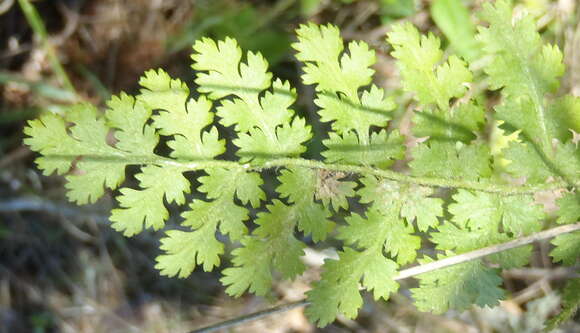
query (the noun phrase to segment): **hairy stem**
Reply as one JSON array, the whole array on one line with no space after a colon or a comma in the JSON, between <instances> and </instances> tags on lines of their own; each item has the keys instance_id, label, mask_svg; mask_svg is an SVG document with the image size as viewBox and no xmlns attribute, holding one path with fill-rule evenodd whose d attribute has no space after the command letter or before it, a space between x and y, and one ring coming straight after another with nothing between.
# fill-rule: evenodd
<instances>
[{"instance_id":1,"label":"hairy stem","mask_svg":"<svg viewBox=\"0 0 580 333\"><path fill-rule=\"evenodd\" d=\"M248 170L259 171L267 169L286 167L301 167L367 175L374 175L378 177L395 181L433 187L438 187L459 188L505 195L531 194L542 191L565 188L571 184L564 182L556 182L544 184L525 185L520 186L479 181L475 181L429 177L418 177L404 174L390 170L380 169L368 166L363 166L340 164L331 164L320 161L297 158L279 158L266 161L260 164L240 164L236 162L224 161L211 161L189 162L185 163L166 159L157 162L161 164L167 164L184 167L191 170L201 170L214 167L220 167L229 169L238 168L242 168ZM576 179L572 186L577 187L580 183Z\"/></svg>"},{"instance_id":2,"label":"hairy stem","mask_svg":"<svg viewBox=\"0 0 580 333\"><path fill-rule=\"evenodd\" d=\"M490 255L533 243L534 242L551 238L563 234L578 231L580 231L580 222L577 223L560 226L510 241L457 255L421 265L413 267L400 271L398 275L393 278L395 280L400 280L452 266L481 258ZM294 302L283 304L264 310L256 312L191 331L190 333L207 333L222 329L229 328L247 322L265 317L274 314L287 311L311 304L305 299Z\"/></svg>"},{"instance_id":3,"label":"hairy stem","mask_svg":"<svg viewBox=\"0 0 580 333\"><path fill-rule=\"evenodd\" d=\"M102 160L109 163L120 162L127 165L144 165L149 164L178 167L186 170L193 171L215 168L222 168L232 170L258 171L289 167L300 167L348 173L362 175L373 175L381 178L404 183L408 183L431 187L440 187L464 189L498 194L504 196L531 194L543 191L580 187L580 179L573 179L564 181L560 180L549 183L522 185L501 184L484 180L478 181L432 177L419 177L369 166L362 166L334 163L326 163L322 161L299 158L276 158L258 163L240 163L235 161L215 160L184 161L158 156L137 156L121 153L117 156L83 156L82 159ZM79 157L76 155L45 155L46 158L73 160Z\"/></svg>"}]
</instances>

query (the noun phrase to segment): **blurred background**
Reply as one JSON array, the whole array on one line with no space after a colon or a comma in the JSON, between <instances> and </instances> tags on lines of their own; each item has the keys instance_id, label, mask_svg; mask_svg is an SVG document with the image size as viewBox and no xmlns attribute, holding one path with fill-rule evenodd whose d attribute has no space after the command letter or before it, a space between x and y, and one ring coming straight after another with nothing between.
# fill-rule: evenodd
<instances>
[{"instance_id":1,"label":"blurred background","mask_svg":"<svg viewBox=\"0 0 580 333\"><path fill-rule=\"evenodd\" d=\"M147 69L161 67L193 86L193 75L190 66L191 45L202 36L236 38L244 49L263 52L275 76L289 80L301 95L294 109L303 114L314 114L313 89L300 83L300 66L293 57L294 30L303 22L332 23L339 26L345 40L365 40L377 53L375 82L398 97L402 115L410 100L399 90L400 80L384 38L392 23L410 21L423 31L431 31L441 37L445 48L477 63L479 49L474 38L473 14L485 0L250 0L54 0L50 1L0 0L0 332L186 332L198 327L302 298L311 277L306 276L293 282L280 282L268 298L246 295L238 299L228 298L219 282L219 273L205 273L199 269L184 280L160 277L154 266L160 233L147 231L133 238L126 238L108 227L108 213L115 204L109 195L92 205L78 207L65 201L63 177L44 177L34 166L34 156L22 143L22 130L28 120L48 111L57 111L81 99L102 106L111 95L124 91L135 94L139 77ZM400 292L388 302L373 302L369 296L357 320L340 319L323 329L313 328L298 309L232 328L233 332L538 332L545 319L560 311L560 298L553 288L560 286L570 272L551 265L547 254L549 249L547 243L537 245L532 268L508 270L503 276L511 298L494 309L475 309L462 313L450 312L442 316L420 313L413 306L408 293L414 281L404 281ZM546 41L558 44L565 52L566 72L561 91L580 95L580 4L575 0L514 0L518 12L527 12L538 18L538 27ZM562 327L559 332L580 332L580 324L577 320Z\"/></svg>"}]
</instances>

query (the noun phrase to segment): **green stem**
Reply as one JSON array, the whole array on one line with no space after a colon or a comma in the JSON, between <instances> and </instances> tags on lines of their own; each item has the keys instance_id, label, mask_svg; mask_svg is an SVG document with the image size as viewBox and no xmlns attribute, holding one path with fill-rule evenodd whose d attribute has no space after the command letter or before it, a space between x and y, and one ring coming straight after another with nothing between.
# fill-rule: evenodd
<instances>
[{"instance_id":1,"label":"green stem","mask_svg":"<svg viewBox=\"0 0 580 333\"><path fill-rule=\"evenodd\" d=\"M46 29L40 16L34 6L27 0L18 0L21 8L25 16L28 23L36 35L38 35L46 52L53 70L63 85L65 89L76 95L76 91L74 88L57 56L56 52L48 37Z\"/></svg>"},{"instance_id":2,"label":"green stem","mask_svg":"<svg viewBox=\"0 0 580 333\"><path fill-rule=\"evenodd\" d=\"M580 186L580 181L576 180L573 184L561 181L550 183L518 186L514 185L475 181L429 177L418 177L404 174L390 170L380 169L368 166L362 166L342 164L329 164L321 161L298 158L279 158L266 161L258 164L248 163L243 164L233 161L211 160L184 162L162 157L156 158L138 158L128 155L122 157L123 163L134 164L153 164L179 167L191 171L213 168L242 169L248 171L258 171L288 167L302 167L312 169L318 169L364 175L373 175L381 178L399 182L408 183L431 187L458 188L498 194L506 196L513 195L533 194L538 192L565 188L571 185L575 187Z\"/></svg>"}]
</instances>

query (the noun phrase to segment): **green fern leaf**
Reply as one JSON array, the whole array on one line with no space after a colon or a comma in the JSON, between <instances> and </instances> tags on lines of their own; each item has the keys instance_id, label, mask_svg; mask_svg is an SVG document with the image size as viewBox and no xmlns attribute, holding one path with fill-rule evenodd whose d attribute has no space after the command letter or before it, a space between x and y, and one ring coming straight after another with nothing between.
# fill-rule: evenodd
<instances>
[{"instance_id":1,"label":"green fern leaf","mask_svg":"<svg viewBox=\"0 0 580 333\"><path fill-rule=\"evenodd\" d=\"M418 145L413 151L413 160L409 164L414 174L418 176L441 177L449 179L471 179L476 180L480 178L487 178L491 176L492 171L490 163L490 153L488 145L479 144L465 145L461 143L455 143L435 141Z\"/></svg>"},{"instance_id":2,"label":"green fern leaf","mask_svg":"<svg viewBox=\"0 0 580 333\"><path fill-rule=\"evenodd\" d=\"M312 137L310 126L307 126L303 118L295 117L291 120L295 112L287 108L296 100L295 91L291 89L289 83L276 80L272 83L272 75L267 72L268 63L261 55L248 52L246 63L242 62L242 53L235 40L229 39L215 43L212 39L205 38L195 43L192 57L194 61L193 68L199 71L196 80L200 92L207 92L212 99L219 99L232 95L236 97L231 100L223 100L217 110L220 121L224 126L235 126L238 136L233 142L239 149L237 155L244 161L254 160L258 161L275 156L296 156L305 151L304 142ZM260 98L260 93L271 87L273 91L268 91ZM228 59L223 61L217 59Z\"/></svg>"},{"instance_id":3,"label":"green fern leaf","mask_svg":"<svg viewBox=\"0 0 580 333\"><path fill-rule=\"evenodd\" d=\"M394 25L392 30L388 35L387 41L393 46L394 50L391 54L398 60L397 64L403 78L403 85L405 90L415 93L418 101L424 105L435 104L442 110L449 110L449 102L451 98L463 96L467 89L466 84L472 80L472 74L465 63L456 56L451 56L442 64L443 53L440 47L440 39L431 34L422 37L416 28L409 23L401 25Z\"/></svg>"},{"instance_id":4,"label":"green fern leaf","mask_svg":"<svg viewBox=\"0 0 580 333\"><path fill-rule=\"evenodd\" d=\"M369 49L367 44L363 42L351 42L348 47L349 53L340 54L344 48L342 39L337 27L332 25L320 26L314 24L300 25L296 32L299 40L291 46L298 51L296 58L306 64L304 71L303 80L305 84L316 84L317 91L323 92L344 94L348 101L355 103L359 101L358 90L370 83L374 71L370 68L376 61L374 51Z\"/></svg>"},{"instance_id":5,"label":"green fern leaf","mask_svg":"<svg viewBox=\"0 0 580 333\"><path fill-rule=\"evenodd\" d=\"M493 80L491 84L493 89L505 88L502 92L506 95L513 96L529 95L535 105L541 105L542 96L548 92L556 90L559 84L558 79L563 73L562 55L556 46L544 45L532 17L528 14L512 21L512 8L508 1L500 0L494 3L485 3L480 14L481 18L490 23L488 28L480 26L477 38L483 43L485 53L496 55L484 69ZM514 72L514 68L521 69ZM538 125L532 124L533 128Z\"/></svg>"},{"instance_id":6,"label":"green fern leaf","mask_svg":"<svg viewBox=\"0 0 580 333\"><path fill-rule=\"evenodd\" d=\"M265 200L265 194L260 188L263 182L258 173L251 173L240 170L238 172L217 168L205 170L208 175L197 178L201 185L198 190L205 193L210 202L196 199L189 205L190 209L182 214L184 220L181 225L191 227L194 231L187 232L172 230L166 232L166 237L161 239L161 249L167 253L157 257L157 263L156 268L160 269L162 275L188 277L196 265L202 265L205 271L210 271L220 263L219 256L224 253L224 245L215 238L216 231L229 235L230 239L236 241L241 239L247 232L247 228L244 223L249 217L248 210L235 204L234 199L238 199L245 204L249 203L254 207L258 207L261 200Z\"/></svg>"},{"instance_id":7,"label":"green fern leaf","mask_svg":"<svg viewBox=\"0 0 580 333\"><path fill-rule=\"evenodd\" d=\"M107 119L99 115L93 106L86 104L81 104L73 107L67 111L65 117L52 114L45 114L38 120L30 121L25 133L31 137L25 139L25 143L35 150L41 152L44 156L37 159L37 164L47 175L55 171L61 175L71 170L72 162L78 157L82 159L77 163L75 172L67 175L68 200L83 204L94 202L104 194L104 187L115 189L122 183L125 177L125 168L131 155L136 154L143 160L153 156L153 149L157 143L158 139L151 127L144 125L151 112L126 95L121 95L119 98L115 97L109 102L109 106L118 110L117 112L107 111ZM107 120L112 128L124 128L116 133L116 146L109 144L107 136L110 129ZM69 122L73 124L68 133L66 123ZM133 115L132 124L128 124Z\"/></svg>"},{"instance_id":8,"label":"green fern leaf","mask_svg":"<svg viewBox=\"0 0 580 333\"><path fill-rule=\"evenodd\" d=\"M546 216L540 205L534 204L533 198L529 196L522 196L504 197L480 192L474 193L460 189L453 197L455 202L450 205L448 209L453 216L451 220L438 228L438 232L431 233L432 241L437 244L437 248L443 250L453 250L459 253L466 252L499 243L507 242L511 239L539 231L542 226L539 222ZM503 268L520 267L528 263L532 248L531 246L525 246L489 256L491 261L500 264Z\"/></svg>"},{"instance_id":9,"label":"green fern leaf","mask_svg":"<svg viewBox=\"0 0 580 333\"><path fill-rule=\"evenodd\" d=\"M580 218L580 193L567 193L560 198L556 200L559 208L557 223L562 224L569 224L577 222Z\"/></svg>"},{"instance_id":10,"label":"green fern leaf","mask_svg":"<svg viewBox=\"0 0 580 333\"><path fill-rule=\"evenodd\" d=\"M429 273L422 274L418 276L419 282L419 288L415 288L411 289L415 304L419 310L432 312L438 314L443 313L450 309L462 311L467 309L475 304L481 307L486 306L494 306L499 304L499 300L503 299L505 292L499 286L503 280L498 275L496 269L488 268L479 260L475 260L470 262L460 264ZM428 257L421 262L425 263L433 260ZM447 252L447 255L452 255L452 252Z\"/></svg>"},{"instance_id":11,"label":"green fern leaf","mask_svg":"<svg viewBox=\"0 0 580 333\"><path fill-rule=\"evenodd\" d=\"M209 38L203 38L194 44L193 49L195 52L191 57L193 61L192 68L199 71L207 71L202 73L197 74L196 82L199 86L198 91L204 93L208 93L211 99L219 99L232 94L239 95L250 98L256 98L258 93L264 90L270 86L272 75L267 72L268 65L265 59L259 54L248 52L248 59L247 63L240 63L242 58L242 52L237 43L234 39L230 38L217 42Z\"/></svg>"},{"instance_id":12,"label":"green fern leaf","mask_svg":"<svg viewBox=\"0 0 580 333\"><path fill-rule=\"evenodd\" d=\"M414 125L413 130L413 134L418 137L428 137L434 140L443 141L460 141L467 144L476 138L476 134L481 130L485 120L485 113L482 106L473 102L469 102L447 110L435 109L431 110L428 108L414 113L413 120Z\"/></svg>"},{"instance_id":13,"label":"green fern leaf","mask_svg":"<svg viewBox=\"0 0 580 333\"><path fill-rule=\"evenodd\" d=\"M317 242L326 238L327 234L333 229L334 223L329 220L331 214L329 210L322 205L314 202L314 199L318 192L318 175L316 170L301 168L292 168L282 171L279 177L281 184L277 190L283 198L288 196L288 201L294 205L288 207L295 213L285 213L296 216L298 228L299 230L312 235L314 241Z\"/></svg>"},{"instance_id":14,"label":"green fern leaf","mask_svg":"<svg viewBox=\"0 0 580 333\"><path fill-rule=\"evenodd\" d=\"M158 135L154 132L154 126L146 125L151 115L151 109L146 106L125 93L121 93L119 97L114 96L107 104L108 108L105 113L105 115L108 125L115 130L114 135L116 140L115 147L124 152L144 158L153 157L153 152L158 142Z\"/></svg>"},{"instance_id":15,"label":"green fern leaf","mask_svg":"<svg viewBox=\"0 0 580 333\"><path fill-rule=\"evenodd\" d=\"M384 257L380 246L359 252L347 247L339 255L339 259L325 261L323 274L320 281L315 283L314 289L308 292L308 299L312 304L308 306L305 312L308 317L322 327L335 320L340 312L349 318L355 318L362 303L359 288L359 282L362 278L362 285L365 290L372 291L375 299L382 298L386 300L392 292L396 292L400 285L392 280L396 272L397 265L392 261Z\"/></svg>"},{"instance_id":16,"label":"green fern leaf","mask_svg":"<svg viewBox=\"0 0 580 333\"><path fill-rule=\"evenodd\" d=\"M573 137L572 131L580 134L580 98L575 96L566 95L557 99L551 104L549 105L550 109L546 112L549 116L546 120L547 131L561 142L569 142Z\"/></svg>"},{"instance_id":17,"label":"green fern leaf","mask_svg":"<svg viewBox=\"0 0 580 333\"><path fill-rule=\"evenodd\" d=\"M559 78L564 72L563 55L556 45L543 45L540 35L536 30L536 26L531 16L524 16L512 21L512 8L508 1L500 0L493 5L489 3L484 4L481 14L482 18L490 24L488 28L480 27L478 37L487 53L493 56L485 68L486 73L490 76L492 89L502 89L502 95L506 97L500 105L495 108L499 119L505 120L505 127L514 130L522 130L528 140L537 144L540 150L550 155L551 145L550 138L561 137L561 123L555 126L565 115L553 112L564 112L560 107L552 108L544 97L548 94L555 92L559 85Z\"/></svg>"},{"instance_id":18,"label":"green fern leaf","mask_svg":"<svg viewBox=\"0 0 580 333\"><path fill-rule=\"evenodd\" d=\"M550 253L550 255L554 260L556 262L562 262L564 265L571 266L577 263L580 259L580 232L576 232L574 233L560 235L554 238L551 242L555 247Z\"/></svg>"},{"instance_id":19,"label":"green fern leaf","mask_svg":"<svg viewBox=\"0 0 580 333\"><path fill-rule=\"evenodd\" d=\"M321 109L319 112L322 122L331 122L332 129L337 133L341 134L346 133L352 130L363 129L367 129L373 126L385 127L390 119L390 115L386 112L396 108L393 100L384 96L385 92L373 84L369 90L363 92L360 98L360 105L354 105L350 104L345 100L337 98L335 95L320 93L315 102ZM340 91L338 90L329 90L332 91Z\"/></svg>"},{"instance_id":20,"label":"green fern leaf","mask_svg":"<svg viewBox=\"0 0 580 333\"><path fill-rule=\"evenodd\" d=\"M558 143L554 144L554 148L550 162L547 156L535 145L529 142L511 142L507 149L502 151L502 156L509 161L505 169L513 175L526 178L526 180L534 183L546 181L547 177L552 177L563 178L569 181L572 179L577 179L580 174L580 152L578 147L574 144L570 142L565 144Z\"/></svg>"},{"instance_id":21,"label":"green fern leaf","mask_svg":"<svg viewBox=\"0 0 580 333\"><path fill-rule=\"evenodd\" d=\"M315 172L316 182L314 199L322 201L322 204L328 209L332 208L335 212L342 208L346 210L350 207L349 206L347 199L355 195L355 189L358 185L356 182L343 180L346 176L346 174L341 172L329 172L325 170L318 170Z\"/></svg>"},{"instance_id":22,"label":"green fern leaf","mask_svg":"<svg viewBox=\"0 0 580 333\"><path fill-rule=\"evenodd\" d=\"M515 176L524 177L527 181L535 183L544 181L549 177L554 175L553 171L547 167L536 147L529 143L519 142L511 142L508 147L501 152L501 156L507 161L507 165L505 167L506 171Z\"/></svg>"},{"instance_id":23,"label":"green fern leaf","mask_svg":"<svg viewBox=\"0 0 580 333\"><path fill-rule=\"evenodd\" d=\"M267 247L271 244L255 238L248 237L241 240L242 247L235 249L232 253L233 257L232 262L234 267L225 268L222 272L223 276L220 280L224 286L227 286L226 292L230 295L238 297L242 295L246 290L257 295L266 295L270 289L272 284L272 273L271 269L273 252Z\"/></svg>"},{"instance_id":24,"label":"green fern leaf","mask_svg":"<svg viewBox=\"0 0 580 333\"><path fill-rule=\"evenodd\" d=\"M404 157L404 138L396 131L388 133L383 130L378 133L372 133L369 139L369 143L362 146L359 137L353 132L346 133L341 136L333 132L329 132L329 139L324 140L323 143L329 150L321 152L327 162L332 163L341 162L347 164L360 165L371 165L385 169L392 165L394 161Z\"/></svg>"},{"instance_id":25,"label":"green fern leaf","mask_svg":"<svg viewBox=\"0 0 580 333\"><path fill-rule=\"evenodd\" d=\"M207 194L208 198L217 200L226 197L228 201L233 201L234 195L244 204L250 203L251 206L256 208L260 206L260 201L265 199L265 194L260 187L263 183L259 174L255 172L249 172L242 170L230 170L222 168L213 168L205 170L208 175L199 178L201 185L198 189L202 192ZM238 237L233 238L238 240Z\"/></svg>"},{"instance_id":26,"label":"green fern leaf","mask_svg":"<svg viewBox=\"0 0 580 333\"><path fill-rule=\"evenodd\" d=\"M138 97L150 110L159 110L160 112L152 117L154 125L161 135L172 136L173 139L168 142L168 146L172 149L170 156L177 159L187 159L191 160L212 158L223 153L225 149L225 142L218 139L217 128L212 126L207 131L203 130L213 122L214 114L211 110L212 103L202 95L197 100L189 97L189 89L184 83L177 79L172 79L164 70L151 70L146 72L139 84L144 88Z\"/></svg>"},{"instance_id":27,"label":"green fern leaf","mask_svg":"<svg viewBox=\"0 0 580 333\"><path fill-rule=\"evenodd\" d=\"M193 271L196 265L203 265L204 271L211 271L214 267L218 266L220 261L219 256L223 253L224 245L217 241L214 236L215 230L211 228L211 224L206 224L194 232L188 231L170 230L166 232L166 237L161 239L161 249L167 253L156 258L157 263L155 268L159 269L161 275L172 276L177 276L181 278L188 277Z\"/></svg>"},{"instance_id":28,"label":"green fern leaf","mask_svg":"<svg viewBox=\"0 0 580 333\"><path fill-rule=\"evenodd\" d=\"M411 225L405 224L401 218L397 214L397 205L387 211L380 211L373 209L367 212L367 219L357 214L353 214L347 218L348 225L340 228L338 238L343 240L347 245L356 245L361 248L366 249L372 248L378 246L382 246L386 252L390 253L392 257L397 257L396 262L402 265L415 261L417 251L420 247L421 243L421 238L417 236L413 235L414 229Z\"/></svg>"},{"instance_id":29,"label":"green fern leaf","mask_svg":"<svg viewBox=\"0 0 580 333\"><path fill-rule=\"evenodd\" d=\"M296 224L295 210L276 199L273 204L267 206L269 212L259 213L255 223L260 226L250 235L241 240L243 247L237 249L232 252L234 256L233 261L234 267L226 268L223 272L222 283L227 286L226 292L230 295L237 296L241 295L246 289L258 295L265 295L271 287L273 270L280 272L284 278L289 279L303 273L305 266L299 259L304 253L302 249L306 246L293 235L294 228Z\"/></svg>"},{"instance_id":30,"label":"green fern leaf","mask_svg":"<svg viewBox=\"0 0 580 333\"><path fill-rule=\"evenodd\" d=\"M462 97L467 92L467 84L471 81L473 76L465 63L455 56L450 56L443 64L443 52L440 47L440 40L433 35L421 36L416 28L409 24L394 25L393 31L388 34L387 40L393 47L392 56L397 59L397 64L402 76L404 89L414 93L417 100L421 105L420 112L415 112L413 119L415 126L413 133L418 136L428 136L429 140L416 146L412 152L413 160L410 164L413 174L420 176L469 179L488 178L491 174L489 159L489 152L486 146L478 143L467 144L476 137L476 133L484 122L484 112L477 103L470 101L451 107L450 99Z\"/></svg>"},{"instance_id":31,"label":"green fern leaf","mask_svg":"<svg viewBox=\"0 0 580 333\"><path fill-rule=\"evenodd\" d=\"M164 226L169 214L164 204L164 199L171 203L184 204L185 200L184 193L190 193L190 182L181 174L186 170L181 167L176 167L166 166L162 167L151 165L142 168L142 172L136 175L141 188L137 190L130 188L120 188L121 195L116 198L120 207L112 210L110 218L113 229L123 233L126 236L132 236L142 231L144 227L156 230L160 229Z\"/></svg>"},{"instance_id":32,"label":"green fern leaf","mask_svg":"<svg viewBox=\"0 0 580 333\"><path fill-rule=\"evenodd\" d=\"M560 235L551 240L551 244L554 245L554 249L549 253L555 262L562 262L564 265L571 266L577 263L580 257L580 231L568 234ZM562 224L567 224L576 223L580 218L580 194L571 192L565 194L556 201L559 207L557 223Z\"/></svg>"},{"instance_id":33,"label":"green fern leaf","mask_svg":"<svg viewBox=\"0 0 580 333\"><path fill-rule=\"evenodd\" d=\"M392 211L393 207L400 207L399 212L395 212L397 216L404 217L409 225L416 221L418 231L425 231L430 227L435 227L439 224L438 217L443 217L443 200L439 198L434 198L430 196L434 193L433 189L410 184L404 184L382 179L372 176L366 176L360 180L364 187L357 191L361 198L361 203L373 203L372 209L388 214Z\"/></svg>"},{"instance_id":34,"label":"green fern leaf","mask_svg":"<svg viewBox=\"0 0 580 333\"><path fill-rule=\"evenodd\" d=\"M234 251L234 267L225 269L222 281L228 287L227 292L232 295L242 294L246 289L261 295L270 288L271 281L263 278L265 272L279 271L286 278L292 278L302 273L305 268L304 264L298 259L303 253L304 244L296 239L293 234L295 227L307 234L311 234L313 241L317 242L323 240L333 228L334 223L329 220L331 213L328 208L314 202L318 190L317 186L320 176L316 170L301 168L291 168L282 171L279 179L281 183L277 190L283 198L288 198L289 205L275 199L274 205L267 205L268 212L259 213L256 222L260 227L242 241L243 245L253 247L249 249L238 249ZM252 251L261 251L259 262L255 259ZM244 258L251 255L253 258ZM341 197L340 201L347 199Z\"/></svg>"},{"instance_id":35,"label":"green fern leaf","mask_svg":"<svg viewBox=\"0 0 580 333\"><path fill-rule=\"evenodd\" d=\"M485 229L474 229L464 226L459 226L449 222L447 222L438 227L437 231L430 234L432 241L436 244L436 248L442 250L453 250L458 253L463 253L488 246L506 242L512 239L508 234L499 232L495 229L491 228ZM529 263L529 259L533 249L531 245L517 248L488 256L489 261L499 265L503 268L510 268L521 267Z\"/></svg>"},{"instance_id":36,"label":"green fern leaf","mask_svg":"<svg viewBox=\"0 0 580 333\"><path fill-rule=\"evenodd\" d=\"M497 229L501 226L504 231L511 233L515 236L527 235L540 230L542 226L539 222L545 217L545 213L540 205L534 204L532 196L514 196L506 197L480 192L474 193L464 190L459 190L457 194L452 197L456 201L449 206L449 212L454 215L452 220L459 225L469 227L472 229L483 229L488 228Z\"/></svg>"},{"instance_id":37,"label":"green fern leaf","mask_svg":"<svg viewBox=\"0 0 580 333\"><path fill-rule=\"evenodd\" d=\"M315 84L318 93L315 102L321 109L319 113L323 122L332 122L333 131L323 143L329 149L322 154L328 162L341 162L349 164L375 165L382 168L388 167L396 159L402 159L404 152L402 138L396 130L389 134L385 130L378 133L369 133L371 126L385 127L391 117L389 111L393 110L395 105L391 98L387 98L383 90L373 85L359 97L359 90L370 83L374 71L369 67L376 62L374 51L368 49L368 45L362 42L351 42L348 46L348 53L343 53L343 42L336 27L331 25L319 27L310 23L309 25L303 25L297 30L298 40L293 46L298 52L296 58L305 63L303 79L304 84Z\"/></svg>"}]
</instances>

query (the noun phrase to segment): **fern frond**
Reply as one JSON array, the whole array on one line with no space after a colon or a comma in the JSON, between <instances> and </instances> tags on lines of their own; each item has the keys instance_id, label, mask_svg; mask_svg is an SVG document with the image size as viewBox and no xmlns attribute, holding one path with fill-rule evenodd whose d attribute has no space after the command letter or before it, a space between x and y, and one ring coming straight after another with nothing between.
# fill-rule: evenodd
<instances>
[{"instance_id":1,"label":"fern frond","mask_svg":"<svg viewBox=\"0 0 580 333\"><path fill-rule=\"evenodd\" d=\"M460 264L434 272L423 274L418 276L419 282L419 288L415 288L411 289L412 295L415 301L417 308L422 311L427 311L439 314L443 313L450 309L455 309L460 311L468 309L472 304L476 304L481 307L488 306L490 307L499 304L499 301L505 297L505 291L499 287L502 281L497 269L490 268L484 265L481 260L475 260L470 262ZM432 261L429 257L422 260L424 263ZM452 252L446 252L446 256L452 255Z\"/></svg>"},{"instance_id":2,"label":"fern frond","mask_svg":"<svg viewBox=\"0 0 580 333\"><path fill-rule=\"evenodd\" d=\"M466 63L453 54L442 65L443 52L440 48L440 40L432 34L421 36L416 28L409 23L401 25L395 25L388 35L387 41L393 46L394 51L390 54L398 60L397 64L403 78L403 87L408 91L415 93L418 101L424 105L436 104L440 110L448 110L450 98L461 97L467 90L466 83L471 82L473 76Z\"/></svg>"},{"instance_id":3,"label":"fern frond","mask_svg":"<svg viewBox=\"0 0 580 333\"><path fill-rule=\"evenodd\" d=\"M499 273L502 269L529 264L534 237L543 227L551 222L533 196L540 191L554 190L560 193L556 223L572 225L552 240L552 261L574 266L580 256L580 236L575 225L580 217L580 155L573 135L579 131L579 99L571 96L553 97L563 73L562 54L556 46L544 45L531 17L512 19L512 9L506 0L483 4L482 18L490 25L479 30L483 58L487 60L482 79L501 91L501 101L488 113L486 95L474 88L477 83L467 63L455 55L444 56L440 40L432 34L423 35L411 24L395 25L387 37L402 78L402 89L413 94L412 133L401 134L390 121L396 115L393 96L372 83L376 56L366 43L355 41L345 44L336 26L308 24L297 29L296 58L303 63L303 83L314 86L320 119L332 129L314 137L310 123L292 108L298 96L290 83L273 77L262 54L243 51L231 37L218 42L205 37L194 44L192 57L197 91L162 70L148 70L140 80L141 90L135 97L123 93L110 99L104 114L89 104L74 105L63 114L46 113L27 124L25 143L41 155L35 162L43 173L65 175L68 199L79 204L93 203L108 190L115 190L117 205L111 212L111 227L129 237L149 228L163 230L156 267L162 275L185 278L197 269L222 269L221 281L229 295L239 296L247 291L266 296L277 278L294 279L308 269L301 258L306 247L333 237L339 259L325 261L320 279L308 293L308 317L322 327L341 315L354 319L362 305L363 289L386 301L399 286L396 280L411 276L396 272L403 264L424 263L505 243L511 246L482 260L480 254L471 261L418 275L419 286L411 291L419 310L441 313L451 309L464 310L473 304L492 307L505 297ZM302 158L313 139L324 146L321 160ZM166 224L170 218L167 205L187 206L180 219ZM231 246L231 265L223 269L222 259ZM427 239L436 246L428 257L423 246ZM126 182L127 165L136 175ZM521 238L527 246L514 248ZM218 132L226 126L227 136Z\"/></svg>"},{"instance_id":4,"label":"fern frond","mask_svg":"<svg viewBox=\"0 0 580 333\"><path fill-rule=\"evenodd\" d=\"M403 139L396 130L389 133L385 130L370 134L370 126L385 127L391 118L389 111L394 109L395 105L391 98L386 96L384 90L373 85L368 90L360 91L370 83L374 71L370 68L376 61L374 52L363 42L352 42L348 44L347 52L343 52L343 42L338 33L338 28L331 25L321 26L303 25L297 30L298 42L292 45L299 53L295 56L305 64L302 78L305 84L316 84L317 97L314 103L321 108L319 112L322 122L331 122L333 130L323 144L329 149L322 153L328 163L341 162L349 164L370 165L386 168L392 164L394 160L403 158L404 152Z\"/></svg>"},{"instance_id":5,"label":"fern frond","mask_svg":"<svg viewBox=\"0 0 580 333\"><path fill-rule=\"evenodd\" d=\"M209 93L210 97L217 100L227 96L234 96L233 100L221 100L221 104L217 109L217 113L220 118L220 123L227 127L234 125L238 138L232 141L239 149L237 154L243 161L256 160L260 161L275 156L297 156L306 150L304 143L312 137L310 126L306 125L304 119L294 115L294 111L288 108L296 100L295 91L289 84L278 79L272 82L272 74L267 71L268 64L261 54L248 52L246 62L242 62L242 53L236 41L229 39L216 43L212 40L206 38L195 43L192 68L199 71L195 80L201 92ZM261 97L261 93L268 88L272 88ZM228 59L223 61L217 59Z\"/></svg>"},{"instance_id":6,"label":"fern frond","mask_svg":"<svg viewBox=\"0 0 580 333\"><path fill-rule=\"evenodd\" d=\"M504 127L511 131L520 130L526 142L513 142L505 154L506 159L512 162L508 166L507 170L516 176L527 176L533 181L544 181L550 176L569 178L578 176L578 169L566 169L566 165L573 161L574 166L580 166L578 148L562 147L565 142L571 139L570 129L578 128L578 122L572 115L577 108L575 100L570 97L554 101L549 96L559 88L559 78L564 74L563 54L556 45L544 44L533 20L529 15L512 20L512 9L507 1L501 0L494 4L486 3L481 12L481 17L490 24L488 28L480 27L478 37L487 53L493 56L484 71L490 76L492 89L501 89L503 100L495 109L498 118L506 122ZM560 143L552 144L552 139L559 139ZM569 156L566 150L575 150ZM546 158L553 161L547 163ZM537 171L531 172L532 168Z\"/></svg>"}]
</instances>

